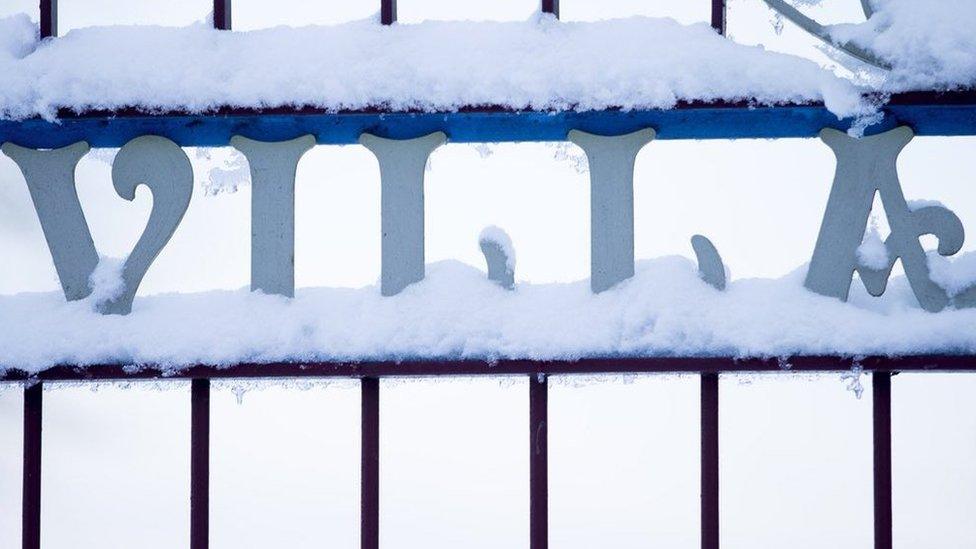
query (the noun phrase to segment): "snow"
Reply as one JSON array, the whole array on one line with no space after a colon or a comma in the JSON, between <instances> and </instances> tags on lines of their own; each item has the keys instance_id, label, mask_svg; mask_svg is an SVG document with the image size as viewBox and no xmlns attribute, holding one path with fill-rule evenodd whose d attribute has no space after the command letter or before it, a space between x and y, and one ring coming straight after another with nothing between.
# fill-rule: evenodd
<instances>
[{"instance_id":1,"label":"snow","mask_svg":"<svg viewBox=\"0 0 976 549\"><path fill-rule=\"evenodd\" d=\"M944 208L946 207L942 202L937 200L923 199L913 199L907 201L907 204L909 211L914 212L927 207L940 207Z\"/></svg>"},{"instance_id":2,"label":"snow","mask_svg":"<svg viewBox=\"0 0 976 549\"><path fill-rule=\"evenodd\" d=\"M198 183L209 197L223 193L232 193L237 191L239 187L250 185L250 177L249 166L245 156L235 149L228 147L202 147L194 149L194 173Z\"/></svg>"},{"instance_id":3,"label":"snow","mask_svg":"<svg viewBox=\"0 0 976 549\"><path fill-rule=\"evenodd\" d=\"M899 91L919 89L950 89L976 86L976 20L976 3L971 0L871 0L875 13L866 23L835 25L830 28L831 36L841 42L850 41L873 52L892 66L881 87L884 91Z\"/></svg>"},{"instance_id":4,"label":"snow","mask_svg":"<svg viewBox=\"0 0 976 549\"><path fill-rule=\"evenodd\" d=\"M26 56L34 50L39 36L38 28L26 14L19 14L4 18L0 18L0 67L4 63L8 63Z\"/></svg>"},{"instance_id":5,"label":"snow","mask_svg":"<svg viewBox=\"0 0 976 549\"><path fill-rule=\"evenodd\" d=\"M122 273L124 265L124 259L101 256L99 262L89 278L89 286L92 291L89 298L90 302L96 305L111 301L123 294L125 288Z\"/></svg>"},{"instance_id":6,"label":"snow","mask_svg":"<svg viewBox=\"0 0 976 549\"><path fill-rule=\"evenodd\" d=\"M891 64L893 69L878 75L857 74L855 83L800 57L768 51L761 46L747 46L719 36L704 22L685 26L667 18L634 17L590 22L562 22L538 13L526 21L503 22L437 21L381 27L374 18L329 26L281 27L243 32L216 31L204 22L185 27L111 26L76 29L55 40L38 41L37 26L24 14L0 19L0 118L54 117L59 108L78 111L132 107L149 111L174 110L201 112L224 106L243 107L311 106L334 110L376 108L399 110L451 111L464 106L495 105L519 109L670 108L680 100L751 100L764 105L822 100L838 116L869 116L876 108L860 97L863 91L893 92L916 89L955 89L976 86L976 6L972 0L872 0L876 13L866 22L828 26L829 34L840 43L851 41ZM821 0L795 0L806 6Z\"/></svg>"},{"instance_id":7,"label":"snow","mask_svg":"<svg viewBox=\"0 0 976 549\"><path fill-rule=\"evenodd\" d=\"M479 236L479 243L484 242L491 242L499 246L506 258L506 266L510 271L514 272L516 264L516 260L515 249L510 237L503 229L494 225L484 227Z\"/></svg>"},{"instance_id":8,"label":"snow","mask_svg":"<svg viewBox=\"0 0 976 549\"><path fill-rule=\"evenodd\" d=\"M851 391L859 401L864 393L864 387L862 382L863 368L860 364L855 364L850 371L841 375L841 380L847 382L847 390Z\"/></svg>"},{"instance_id":9,"label":"snow","mask_svg":"<svg viewBox=\"0 0 976 549\"><path fill-rule=\"evenodd\" d=\"M856 253L860 264L871 269L878 270L887 269L890 259L887 248L880 235L877 225L873 222L866 231L862 242L858 248Z\"/></svg>"},{"instance_id":10,"label":"snow","mask_svg":"<svg viewBox=\"0 0 976 549\"><path fill-rule=\"evenodd\" d=\"M976 285L976 252L966 252L950 258L940 255L935 251L929 251L927 256L931 279L951 296L956 296Z\"/></svg>"},{"instance_id":11,"label":"snow","mask_svg":"<svg viewBox=\"0 0 976 549\"><path fill-rule=\"evenodd\" d=\"M749 279L730 282L726 292L717 292L698 278L694 262L681 256L638 262L636 277L609 291L593 295L586 280L567 284L522 284L509 292L488 281L483 271L453 261L428 265L428 278L394 297L383 299L377 287L299 289L294 300L242 290L137 297L130 316L98 315L88 301L66 303L57 292L0 296L0 367L37 371L56 364L131 363L176 367L196 363L226 365L242 361L403 359L412 358L577 358L587 356L705 355L784 356L795 354L889 355L934 352L976 353L976 309L948 310L934 314L920 310L903 278L893 279L884 298L872 298L856 283L849 304L804 290L802 268L781 279Z\"/></svg>"},{"instance_id":12,"label":"snow","mask_svg":"<svg viewBox=\"0 0 976 549\"><path fill-rule=\"evenodd\" d=\"M186 27L132 26L93 27L71 30L62 37L37 43L36 33L23 15L0 20L3 48L0 52L0 118L19 119L40 115L51 119L61 107L77 111L134 107L146 110L183 110L197 113L222 106L246 107L309 106L331 109L385 108L399 110L451 111L463 106L497 105L518 109L670 108L680 100L751 100L763 104L822 101L839 116L864 114L872 109L861 101L861 89L806 59L735 43L716 34L707 24L681 25L673 20L641 17L591 22L563 22L539 14L526 21L507 22L433 21L384 27L372 19L330 26L281 27L245 32L217 31L201 23Z\"/></svg>"}]
</instances>

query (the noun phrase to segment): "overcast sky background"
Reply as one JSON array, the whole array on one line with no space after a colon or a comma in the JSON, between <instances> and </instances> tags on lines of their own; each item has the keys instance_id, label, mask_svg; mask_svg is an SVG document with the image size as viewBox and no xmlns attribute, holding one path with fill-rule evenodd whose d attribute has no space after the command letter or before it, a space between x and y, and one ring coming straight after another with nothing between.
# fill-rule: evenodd
<instances>
[{"instance_id":1,"label":"overcast sky background","mask_svg":"<svg viewBox=\"0 0 976 549\"><path fill-rule=\"evenodd\" d=\"M721 403L722 542L724 547L868 548L872 546L870 390L857 400L838 375L723 377ZM550 529L553 548L698 547L698 378L693 376L647 376L604 380L555 379L550 394ZM384 381L382 394L381 539L384 548L528 547L527 385L524 379ZM356 382L287 384L218 383L212 401L211 536L213 548L358 546L359 390ZM181 547L188 544L189 386L180 382L152 384L47 387L45 394L42 534L45 548ZM830 151L817 140L653 141L639 154L635 175L636 254L639 259L671 254L691 255L690 235L709 235L736 278L782 276L809 260L835 165ZM454 259L485 268L475 240L483 226L494 223L509 232L518 251L517 280L550 283L587 278L589 264L588 175L573 145L531 144L476 146L448 144L433 153L426 181L427 260ZM971 548L976 534L971 514L976 505L976 375L898 375L893 385L895 535L897 548ZM375 283L379 274L379 174L375 159L364 147L316 147L300 161L297 183L296 274L298 286L361 286ZM238 288L248 285L250 188L208 197L198 185L184 221L145 278L139 294ZM940 200L959 215L969 235L976 235L976 139L915 138L899 159L900 176L907 198ZM0 274L0 292L57 291L57 279L23 179L14 162L0 155L0 247L8 259ZM86 157L77 168L78 190L100 253L123 257L136 241L151 207L150 192L140 189L133 204L115 197L106 161ZM207 0L61 0L60 33L91 25L133 23L184 25L203 19L211 7ZM234 0L234 28L246 30L281 24L327 24L373 16L377 1ZM17 385L0 386L0 548L20 544L21 393ZM761 0L731 0L728 33L736 40L832 63L804 33L786 23L778 35ZM635 15L673 16L685 24L709 19L708 0L561 0L563 20ZM528 19L537 7L534 0L399 0L402 24L431 19ZM810 11L824 22L857 21L861 14L856 0L828 0ZM23 11L37 16L36 0L3 0L0 17ZM199 179L207 166L194 159ZM972 236L962 250L976 249Z\"/></svg>"}]
</instances>

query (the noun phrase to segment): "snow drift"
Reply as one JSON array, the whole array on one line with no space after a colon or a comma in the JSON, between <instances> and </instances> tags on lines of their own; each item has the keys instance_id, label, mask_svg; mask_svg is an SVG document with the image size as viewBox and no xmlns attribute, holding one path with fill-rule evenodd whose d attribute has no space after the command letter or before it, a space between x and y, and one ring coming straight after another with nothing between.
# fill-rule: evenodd
<instances>
[{"instance_id":1,"label":"snow drift","mask_svg":"<svg viewBox=\"0 0 976 549\"><path fill-rule=\"evenodd\" d=\"M517 109L670 108L679 100L753 100L762 104L822 101L837 115L858 115L863 109L858 88L808 60L726 40L704 23L686 26L672 20L641 17L595 22L561 22L544 15L522 22L431 22L383 27L371 19L332 26L282 27L246 32L217 31L203 24L180 28L149 26L93 27L69 31L64 37L37 43L36 33L26 15L0 20L0 75L0 117L16 119L40 115L52 118L60 107L77 111L131 107L199 112L223 106L242 107L309 106L335 110L380 107L395 110L451 111L464 106L497 105Z\"/></svg>"},{"instance_id":2,"label":"snow drift","mask_svg":"<svg viewBox=\"0 0 976 549\"><path fill-rule=\"evenodd\" d=\"M137 297L130 316L99 315L90 301L66 303L59 293L27 294L0 297L0 367L38 371L57 364L84 365L98 363L153 364L175 368L191 364L229 365L238 362L439 358L498 358L571 359L589 356L782 356L794 354L885 355L976 352L976 308L929 313L920 309L903 277L893 279L884 298L871 298L855 280L850 304L815 294L802 288L803 268L782 279L753 279L733 281L723 293L699 280L694 263L679 256L639 262L636 277L602 294L591 294L588 281L565 284L520 285L510 292L487 280L483 271L452 261L428 265L428 278L394 297L383 298L378 289L300 288L293 300L241 290Z\"/></svg>"}]
</instances>

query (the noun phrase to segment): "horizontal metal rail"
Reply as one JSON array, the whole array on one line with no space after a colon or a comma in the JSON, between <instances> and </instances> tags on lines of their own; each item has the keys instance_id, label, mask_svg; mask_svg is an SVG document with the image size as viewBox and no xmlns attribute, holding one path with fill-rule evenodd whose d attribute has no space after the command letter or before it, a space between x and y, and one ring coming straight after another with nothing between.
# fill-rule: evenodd
<instances>
[{"instance_id":1,"label":"horizontal metal rail","mask_svg":"<svg viewBox=\"0 0 976 549\"><path fill-rule=\"evenodd\" d=\"M696 357L592 358L544 361L521 359L479 360L417 360L387 361L243 363L226 366L200 365L172 368L155 365L105 364L82 366L55 366L36 373L11 368L0 372L0 381L90 381L98 380L262 378L355 377L495 376L504 375L530 375L696 373L789 372L822 372L847 371L858 366L866 372L909 372L928 371L951 372L976 372L976 357L969 355L918 355L894 357L877 356L859 357L827 356L801 356L774 358Z\"/></svg>"},{"instance_id":2,"label":"horizontal metal rail","mask_svg":"<svg viewBox=\"0 0 976 549\"><path fill-rule=\"evenodd\" d=\"M136 369L114 365L52 368L35 375L9 370L3 374L4 381L30 379L24 389L23 548L40 548L42 395L44 381L66 381L130 379L191 379L191 549L206 549L209 545L209 504L210 378L254 378L360 376L362 385L361 514L361 549L379 549L379 512L380 378L393 376L527 375L529 382L528 425L530 461L530 549L548 548L548 374L700 373L701 384L701 548L719 549L719 381L721 373L790 371L797 372L825 372L861 367L873 377L874 532L876 549L892 549L891 412L891 374L901 371L971 372L976 369L976 356L931 355L900 357L794 357L787 359L685 358L600 359L543 362L529 361L469 361L273 364L243 364L226 367L197 366L179 371L167 371L156 368Z\"/></svg>"},{"instance_id":3,"label":"horizontal metal rail","mask_svg":"<svg viewBox=\"0 0 976 549\"><path fill-rule=\"evenodd\" d=\"M450 112L390 112L377 109L339 112L313 108L243 109L230 107L203 114L178 113L146 114L133 109L82 113L61 112L56 121L34 118L22 120L0 120L0 141L33 148L55 148L86 140L92 147L120 147L135 137L152 134L167 137L182 146L226 146L234 134L263 141L282 141L311 133L318 144L355 144L363 133L404 140L442 130L453 143L563 141L572 129L603 135L619 135L650 127L657 131L656 139L814 138L824 127L847 131L856 121L838 118L822 104L759 106L744 102L683 102L670 109L578 111L518 111L500 107L472 107ZM866 129L867 134L879 133L903 124L912 128L917 135L941 136L976 135L976 91L943 92L920 92L893 96L884 109L884 120Z\"/></svg>"}]
</instances>

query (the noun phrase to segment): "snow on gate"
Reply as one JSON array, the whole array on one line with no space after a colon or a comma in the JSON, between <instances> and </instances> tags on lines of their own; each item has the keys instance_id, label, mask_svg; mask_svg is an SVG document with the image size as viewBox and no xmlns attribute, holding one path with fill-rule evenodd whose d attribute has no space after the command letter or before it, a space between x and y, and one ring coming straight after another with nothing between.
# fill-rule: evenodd
<instances>
[{"instance_id":1,"label":"snow on gate","mask_svg":"<svg viewBox=\"0 0 976 549\"><path fill-rule=\"evenodd\" d=\"M725 1L712 0L712 28L639 18L591 24L558 22L558 0L544 0L540 17L530 22L396 25L396 1L381 0L381 26L364 21L330 28L279 29L242 35L210 29L100 28L57 39L56 0L42 0L39 44L23 31L26 17L0 21L27 38L0 51L0 67L22 77L0 89L0 141L27 181L64 293L0 297L0 380L25 382L23 545L40 547L40 461L43 382L61 380L192 379L191 547L209 546L209 380L230 377L353 377L362 379L362 548L379 546L379 381L380 377L519 374L529 377L530 547L548 546L547 377L553 375L690 371L701 375L701 538L703 549L719 547L718 375L738 371L851 371L873 375L875 548L891 548L891 375L901 371L976 371L976 277L971 256L949 261L964 245L962 223L946 205L906 201L897 174L897 157L916 135L976 135L976 65L955 55L976 49L941 7L927 20L949 25L936 48L917 53L930 61L926 69L891 36L917 37L926 29L906 22L906 1L864 2L867 24L827 28L782 2L766 2L811 33L889 74L880 84L851 83L800 59L741 46L725 38ZM777 281L730 281L719 251L705 235L688 235L697 261L672 258L634 264L633 170L637 153L655 139L815 136L832 149L838 166L814 251L806 271ZM591 276L587 282L565 285L518 285L514 245L502 229L491 227L479 239L489 274L447 263L426 268L424 253L424 167L432 150L446 142L569 140L581 147L588 158L591 190ZM294 185L298 161L314 144L357 143L372 151L381 170L382 271L380 285L351 292L294 289ZM230 145L247 157L252 180L251 291L137 298L139 283L182 220L193 189L192 169L181 147ZM111 167L115 190L129 201L141 184L153 192L153 210L146 230L128 257L116 262L99 256L75 191L74 168L90 147L121 147ZM896 260L906 276L892 281L905 301L893 313L847 302L855 272L871 296L884 294ZM311 45L298 55L310 74L275 72L278 55L298 42ZM882 200L892 233L882 242L867 222L876 194ZM231 30L231 0L214 0L213 28ZM158 44L186 44L205 68L172 62L187 54L180 46L159 51ZM127 65L104 55L121 41L131 42ZM939 249L926 252L918 240L935 234ZM484 69L475 79L461 68L472 59ZM359 36L369 36L369 47L355 47ZM223 332L208 330L216 316ZM421 54L402 59L403 48Z\"/></svg>"}]
</instances>

